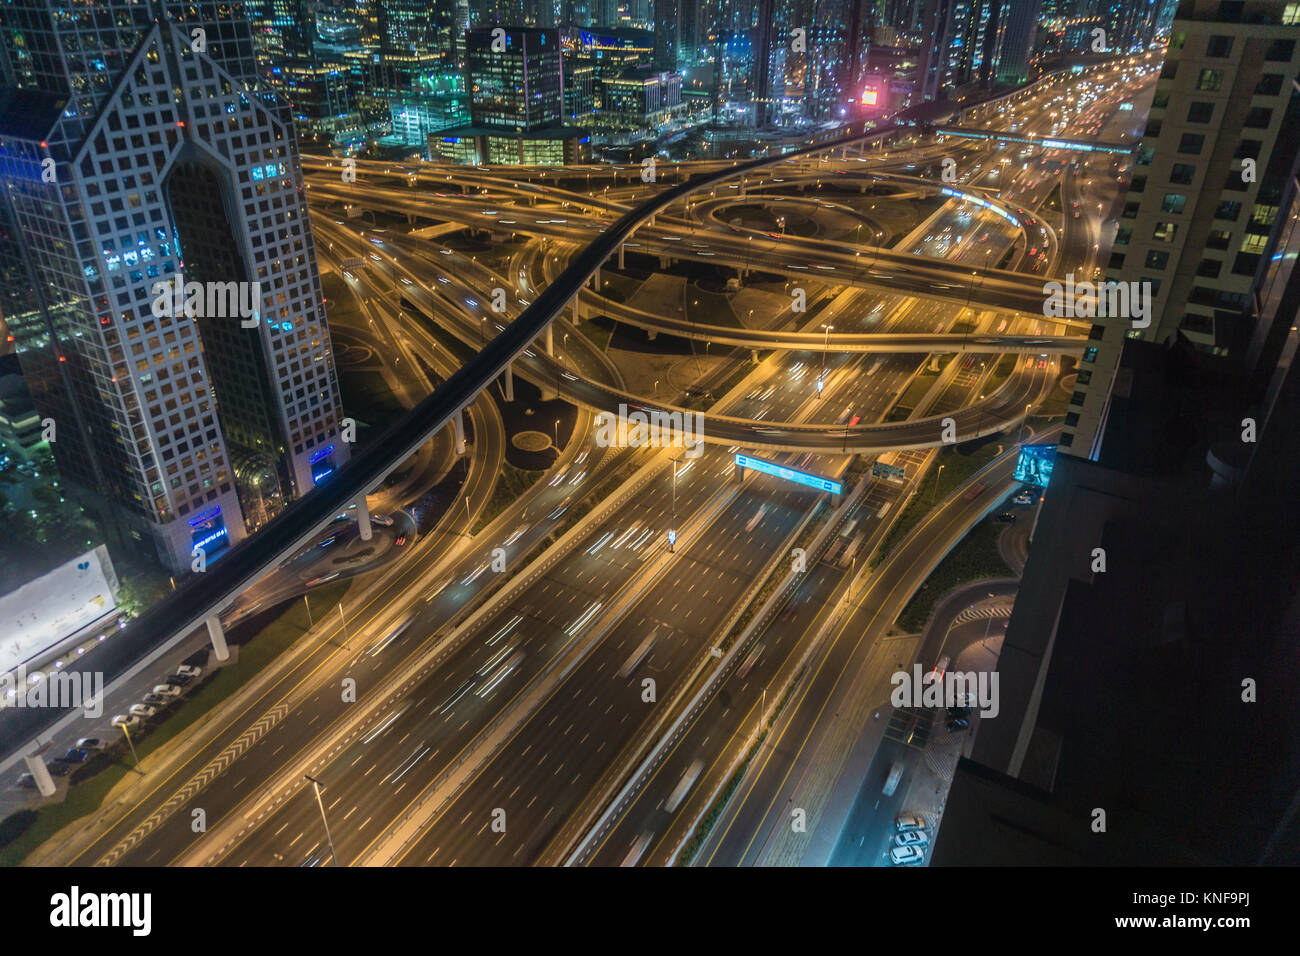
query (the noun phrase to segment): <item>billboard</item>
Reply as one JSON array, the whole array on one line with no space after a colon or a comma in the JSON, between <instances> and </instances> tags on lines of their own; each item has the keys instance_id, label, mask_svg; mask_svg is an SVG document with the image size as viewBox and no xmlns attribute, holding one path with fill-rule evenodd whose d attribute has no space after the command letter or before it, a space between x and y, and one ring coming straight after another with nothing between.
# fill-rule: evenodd
<instances>
[{"instance_id":1,"label":"billboard","mask_svg":"<svg viewBox=\"0 0 1300 956\"><path fill-rule=\"evenodd\" d=\"M1016 480L1044 487L1049 484L1057 449L1056 444L1034 444L1022 446L1013 475Z\"/></svg>"},{"instance_id":2,"label":"billboard","mask_svg":"<svg viewBox=\"0 0 1300 956\"><path fill-rule=\"evenodd\" d=\"M109 615L116 609L117 581L106 548L101 545L0 597L0 672L6 672L38 656L84 628Z\"/></svg>"},{"instance_id":3,"label":"billboard","mask_svg":"<svg viewBox=\"0 0 1300 956\"><path fill-rule=\"evenodd\" d=\"M842 490L841 483L820 476L808 474L763 460L736 453L735 464L741 468L750 468L768 474L836 495L840 494Z\"/></svg>"}]
</instances>

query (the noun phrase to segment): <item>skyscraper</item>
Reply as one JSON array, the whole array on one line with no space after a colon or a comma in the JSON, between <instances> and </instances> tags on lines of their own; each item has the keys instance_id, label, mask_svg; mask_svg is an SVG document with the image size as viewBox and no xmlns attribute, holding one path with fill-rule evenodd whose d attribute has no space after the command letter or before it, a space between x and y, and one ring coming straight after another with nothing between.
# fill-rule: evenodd
<instances>
[{"instance_id":1,"label":"skyscraper","mask_svg":"<svg viewBox=\"0 0 1300 956\"><path fill-rule=\"evenodd\" d=\"M1195 0L1180 6L1116 233L1106 278L1117 282L1146 284L1153 295L1149 325L1140 328L1126 315L1098 319L1060 444L1069 454L1097 458L1124 340L1136 337L1161 343L1181 338L1207 354L1224 355L1243 349L1255 328L1254 287L1279 232L1278 210L1282 186L1295 169L1300 106L1294 81L1299 63L1300 17L1294 4L1252 1L1244 5Z\"/></svg>"},{"instance_id":2,"label":"skyscraper","mask_svg":"<svg viewBox=\"0 0 1300 956\"><path fill-rule=\"evenodd\" d=\"M340 438L339 396L289 107L259 80L249 23L218 0L144 4L120 0L70 8L45 0L24 0L7 6L3 23L5 87L0 93L0 174L9 241L0 253L29 279L25 287L6 283L1 302L37 407L57 423L56 459L65 477L93 491L166 566L188 569L196 545L210 557L245 535L245 517L266 505L268 473L280 484L270 496L302 494L348 457ZM200 283L197 300L169 297L182 274L186 285ZM256 476L257 487L240 488L236 471Z\"/></svg>"},{"instance_id":3,"label":"skyscraper","mask_svg":"<svg viewBox=\"0 0 1300 956\"><path fill-rule=\"evenodd\" d=\"M676 72L681 37L678 0L653 0L654 69L659 72Z\"/></svg>"},{"instance_id":4,"label":"skyscraper","mask_svg":"<svg viewBox=\"0 0 1300 956\"><path fill-rule=\"evenodd\" d=\"M556 30L526 29L509 29L495 36L492 27L471 30L468 39L468 84L471 95L471 113L473 125L518 132L525 132L561 123L564 117L562 83L562 51Z\"/></svg>"}]
</instances>

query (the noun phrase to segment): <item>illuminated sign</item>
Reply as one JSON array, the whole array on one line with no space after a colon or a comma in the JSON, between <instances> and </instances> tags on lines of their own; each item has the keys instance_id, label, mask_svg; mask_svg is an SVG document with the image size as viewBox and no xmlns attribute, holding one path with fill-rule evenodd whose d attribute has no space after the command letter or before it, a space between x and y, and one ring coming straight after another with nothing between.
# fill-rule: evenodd
<instances>
[{"instance_id":1,"label":"illuminated sign","mask_svg":"<svg viewBox=\"0 0 1300 956\"><path fill-rule=\"evenodd\" d=\"M1049 484L1055 460L1057 447L1055 444L1035 444L1023 446L1019 454L1014 474L1015 480L1045 487Z\"/></svg>"},{"instance_id":2,"label":"illuminated sign","mask_svg":"<svg viewBox=\"0 0 1300 956\"><path fill-rule=\"evenodd\" d=\"M878 91L871 89L865 89L862 95L861 101L863 105L870 106L875 106L878 102Z\"/></svg>"},{"instance_id":3,"label":"illuminated sign","mask_svg":"<svg viewBox=\"0 0 1300 956\"><path fill-rule=\"evenodd\" d=\"M736 453L735 462L739 468L751 468L757 471L837 495L841 494L842 488L841 483L819 476L804 473L760 459Z\"/></svg>"}]
</instances>

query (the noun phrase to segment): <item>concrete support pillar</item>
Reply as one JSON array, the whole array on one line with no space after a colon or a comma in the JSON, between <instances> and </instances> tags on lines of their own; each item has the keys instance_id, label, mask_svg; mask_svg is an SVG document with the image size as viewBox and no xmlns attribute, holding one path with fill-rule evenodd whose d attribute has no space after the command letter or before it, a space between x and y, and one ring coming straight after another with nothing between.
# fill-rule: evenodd
<instances>
[{"instance_id":1,"label":"concrete support pillar","mask_svg":"<svg viewBox=\"0 0 1300 956\"><path fill-rule=\"evenodd\" d=\"M549 357L555 358L554 342L553 327L553 323L546 325L545 336L545 350Z\"/></svg>"},{"instance_id":2,"label":"concrete support pillar","mask_svg":"<svg viewBox=\"0 0 1300 956\"><path fill-rule=\"evenodd\" d=\"M361 494L356 500L356 516L360 539L363 541L368 541L372 539L372 530L369 512L365 494Z\"/></svg>"},{"instance_id":3,"label":"concrete support pillar","mask_svg":"<svg viewBox=\"0 0 1300 956\"><path fill-rule=\"evenodd\" d=\"M671 267L673 260L667 256L660 256L659 259L660 269L665 271Z\"/></svg>"},{"instance_id":4,"label":"concrete support pillar","mask_svg":"<svg viewBox=\"0 0 1300 956\"><path fill-rule=\"evenodd\" d=\"M28 770L32 774L41 797L49 797L55 793L55 785L42 756L38 755L25 755L24 760Z\"/></svg>"},{"instance_id":5,"label":"concrete support pillar","mask_svg":"<svg viewBox=\"0 0 1300 956\"><path fill-rule=\"evenodd\" d=\"M214 614L205 619L214 654L218 661L225 661L229 659L229 652L219 615Z\"/></svg>"},{"instance_id":6,"label":"concrete support pillar","mask_svg":"<svg viewBox=\"0 0 1300 956\"><path fill-rule=\"evenodd\" d=\"M507 402L514 402L514 389L513 382L512 365L507 365L505 372L505 397Z\"/></svg>"},{"instance_id":7,"label":"concrete support pillar","mask_svg":"<svg viewBox=\"0 0 1300 956\"><path fill-rule=\"evenodd\" d=\"M618 266L621 270L625 268L625 254L626 244L620 244L618 251Z\"/></svg>"},{"instance_id":8,"label":"concrete support pillar","mask_svg":"<svg viewBox=\"0 0 1300 956\"><path fill-rule=\"evenodd\" d=\"M463 409L458 409L453 420L454 425L455 443L455 454L460 455L465 454L466 447L465 438L464 421L463 417L464 413Z\"/></svg>"},{"instance_id":9,"label":"concrete support pillar","mask_svg":"<svg viewBox=\"0 0 1300 956\"><path fill-rule=\"evenodd\" d=\"M580 325L581 321L580 294L575 294L572 303L572 312L571 314L572 322L575 327Z\"/></svg>"},{"instance_id":10,"label":"concrete support pillar","mask_svg":"<svg viewBox=\"0 0 1300 956\"><path fill-rule=\"evenodd\" d=\"M751 350L751 357L753 364L758 364L759 361L758 352L757 350Z\"/></svg>"},{"instance_id":11,"label":"concrete support pillar","mask_svg":"<svg viewBox=\"0 0 1300 956\"><path fill-rule=\"evenodd\" d=\"M595 291L599 291L601 287L600 274L600 267L598 266L595 271L593 278L593 288Z\"/></svg>"},{"instance_id":12,"label":"concrete support pillar","mask_svg":"<svg viewBox=\"0 0 1300 956\"><path fill-rule=\"evenodd\" d=\"M743 482L745 472L744 468L738 461L734 463L734 475L738 483L739 482Z\"/></svg>"}]
</instances>

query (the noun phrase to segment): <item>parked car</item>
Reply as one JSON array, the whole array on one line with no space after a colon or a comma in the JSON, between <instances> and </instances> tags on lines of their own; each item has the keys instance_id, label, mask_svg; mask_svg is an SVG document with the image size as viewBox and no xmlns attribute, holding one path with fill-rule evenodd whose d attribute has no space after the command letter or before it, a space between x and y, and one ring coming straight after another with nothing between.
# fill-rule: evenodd
<instances>
[{"instance_id":1,"label":"parked car","mask_svg":"<svg viewBox=\"0 0 1300 956\"><path fill-rule=\"evenodd\" d=\"M124 727L128 730L133 730L139 727L141 722L140 718L132 714L121 714L113 717L110 724L115 727Z\"/></svg>"},{"instance_id":2,"label":"parked car","mask_svg":"<svg viewBox=\"0 0 1300 956\"><path fill-rule=\"evenodd\" d=\"M193 679L198 678L203 672L203 668L195 665L179 665L176 670L176 675L182 677L187 677Z\"/></svg>"},{"instance_id":3,"label":"parked car","mask_svg":"<svg viewBox=\"0 0 1300 956\"><path fill-rule=\"evenodd\" d=\"M145 704L156 707L165 706L170 703L170 699L157 694L151 693L145 695L142 699Z\"/></svg>"},{"instance_id":4,"label":"parked car","mask_svg":"<svg viewBox=\"0 0 1300 956\"><path fill-rule=\"evenodd\" d=\"M997 521L1005 523L1013 523L1017 520L1017 516L1012 512L1007 511L1000 513L995 517Z\"/></svg>"},{"instance_id":5,"label":"parked car","mask_svg":"<svg viewBox=\"0 0 1300 956\"><path fill-rule=\"evenodd\" d=\"M893 847L890 852L890 859L892 864L902 866L920 866L924 859L924 851L916 846L906 846L902 847Z\"/></svg>"},{"instance_id":6,"label":"parked car","mask_svg":"<svg viewBox=\"0 0 1300 956\"><path fill-rule=\"evenodd\" d=\"M917 830L925 830L927 825L925 820L921 815L913 813L905 813L897 815L895 821L896 829L900 832L905 832Z\"/></svg>"},{"instance_id":7,"label":"parked car","mask_svg":"<svg viewBox=\"0 0 1300 956\"><path fill-rule=\"evenodd\" d=\"M1034 492L1030 489L1025 489L1016 495L1013 499L1014 504L1027 505L1032 504L1036 497Z\"/></svg>"},{"instance_id":8,"label":"parked car","mask_svg":"<svg viewBox=\"0 0 1300 956\"><path fill-rule=\"evenodd\" d=\"M19 788L28 789L36 789L37 785L34 776L29 772L23 772L17 779L16 784Z\"/></svg>"},{"instance_id":9,"label":"parked car","mask_svg":"<svg viewBox=\"0 0 1300 956\"><path fill-rule=\"evenodd\" d=\"M181 695L181 691L175 687L165 683L154 686L152 693L169 700L177 698Z\"/></svg>"},{"instance_id":10,"label":"parked car","mask_svg":"<svg viewBox=\"0 0 1300 956\"><path fill-rule=\"evenodd\" d=\"M157 716L157 709L144 703L139 703L130 706L128 709L130 714L143 718L151 718Z\"/></svg>"},{"instance_id":11,"label":"parked car","mask_svg":"<svg viewBox=\"0 0 1300 956\"><path fill-rule=\"evenodd\" d=\"M99 738L89 737L76 740L75 748L83 750L97 750L102 749L103 743Z\"/></svg>"},{"instance_id":12,"label":"parked car","mask_svg":"<svg viewBox=\"0 0 1300 956\"><path fill-rule=\"evenodd\" d=\"M56 761L47 766L51 775L59 777L66 776L72 771L74 765L70 763Z\"/></svg>"},{"instance_id":13,"label":"parked car","mask_svg":"<svg viewBox=\"0 0 1300 956\"><path fill-rule=\"evenodd\" d=\"M895 835L894 840L894 845L898 847L909 846L914 846L923 847L928 845L928 836L924 830L909 830Z\"/></svg>"},{"instance_id":14,"label":"parked car","mask_svg":"<svg viewBox=\"0 0 1300 956\"><path fill-rule=\"evenodd\" d=\"M946 726L949 731L955 731L967 728L969 724L968 720L964 719L954 719L947 721Z\"/></svg>"},{"instance_id":15,"label":"parked car","mask_svg":"<svg viewBox=\"0 0 1300 956\"><path fill-rule=\"evenodd\" d=\"M89 756L89 751L84 749L72 748L67 751L64 756L58 759L62 762L77 764L85 762Z\"/></svg>"}]
</instances>

